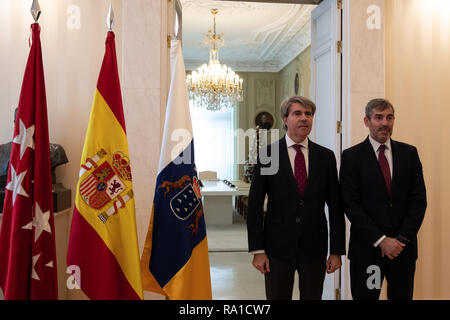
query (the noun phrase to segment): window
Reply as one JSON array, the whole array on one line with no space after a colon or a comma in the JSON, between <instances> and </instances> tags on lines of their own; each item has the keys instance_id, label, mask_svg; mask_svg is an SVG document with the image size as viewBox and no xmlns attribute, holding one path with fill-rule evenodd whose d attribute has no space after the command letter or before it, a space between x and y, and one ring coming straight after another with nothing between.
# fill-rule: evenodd
<instances>
[{"instance_id":1,"label":"window","mask_svg":"<svg viewBox=\"0 0 450 320\"><path fill-rule=\"evenodd\" d=\"M190 100L190 108L192 121L195 152L195 161L198 172L205 171L216 171L218 179L236 180L234 160L235 156L234 137L234 133L236 125L235 116L236 111L235 108L227 108L217 111L211 111L201 108L193 107Z\"/></svg>"}]
</instances>

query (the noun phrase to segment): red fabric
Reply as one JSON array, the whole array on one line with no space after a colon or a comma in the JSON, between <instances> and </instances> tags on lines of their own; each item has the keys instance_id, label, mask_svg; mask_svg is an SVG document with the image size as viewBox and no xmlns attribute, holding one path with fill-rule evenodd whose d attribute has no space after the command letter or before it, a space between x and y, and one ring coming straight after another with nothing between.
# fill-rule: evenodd
<instances>
[{"instance_id":1,"label":"red fabric","mask_svg":"<svg viewBox=\"0 0 450 320\"><path fill-rule=\"evenodd\" d=\"M67 267L74 266L73 270L79 270L80 274L73 274L75 281L80 280L78 284L83 292L92 300L115 300L119 299L130 300L140 300L140 298L127 279L114 254L94 228L90 225L75 205L72 220L67 258ZM113 112L118 121L125 131L125 126L117 67L116 56L113 32L108 32L106 43L105 54L97 84L97 88ZM82 214L96 214L95 210L93 209ZM93 137L87 136L85 144Z\"/></svg>"},{"instance_id":2,"label":"red fabric","mask_svg":"<svg viewBox=\"0 0 450 320\"><path fill-rule=\"evenodd\" d=\"M391 181L391 177L389 165L384 153L386 147L383 143L379 148L379 152L378 159L382 172L385 182L388 191L390 194Z\"/></svg>"},{"instance_id":3,"label":"red fabric","mask_svg":"<svg viewBox=\"0 0 450 320\"><path fill-rule=\"evenodd\" d=\"M90 299L99 300L123 299L126 300L141 300L132 287L131 287L115 257L98 234L81 215L76 207L74 207L67 260L67 265L77 265L80 269L80 286L82 290ZM94 286L91 284L99 284Z\"/></svg>"},{"instance_id":4,"label":"red fabric","mask_svg":"<svg viewBox=\"0 0 450 320\"><path fill-rule=\"evenodd\" d=\"M294 161L295 167L295 176L300 196L301 194L302 196L307 182L307 174L306 170L305 159L301 149L302 146L300 145L295 144L294 147L296 150L295 163Z\"/></svg>"},{"instance_id":5,"label":"red fabric","mask_svg":"<svg viewBox=\"0 0 450 320\"><path fill-rule=\"evenodd\" d=\"M125 120L123 112L122 99L118 72L115 43L115 34L111 31L109 31L107 37L105 44L106 48L104 58L98 79L97 88L111 109L126 134ZM103 80L108 78L108 81Z\"/></svg>"},{"instance_id":6,"label":"red fabric","mask_svg":"<svg viewBox=\"0 0 450 320\"><path fill-rule=\"evenodd\" d=\"M50 163L48 124L44 78L40 38L40 25L36 23L31 26L32 30L32 44L24 76L15 125L13 139L0 235L0 284L6 299L58 299L54 220L52 196L52 183ZM29 140L21 139L28 136ZM34 132L34 141L32 137Z\"/></svg>"}]
</instances>

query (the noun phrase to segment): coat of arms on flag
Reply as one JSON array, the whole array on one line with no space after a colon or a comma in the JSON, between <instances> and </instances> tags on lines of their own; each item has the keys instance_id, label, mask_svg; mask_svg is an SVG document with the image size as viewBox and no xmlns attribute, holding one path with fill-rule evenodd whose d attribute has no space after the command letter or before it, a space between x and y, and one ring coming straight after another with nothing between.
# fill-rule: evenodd
<instances>
[{"instance_id":1,"label":"coat of arms on flag","mask_svg":"<svg viewBox=\"0 0 450 320\"><path fill-rule=\"evenodd\" d=\"M182 189L173 196L170 200L170 209L176 218L182 221L186 221L191 215L195 213L195 222L186 226L186 228L191 229L193 235L197 232L199 220L203 213L203 209L201 203L201 196L199 183L197 177L193 175L192 182L189 175L185 175L175 182L165 181L158 187L165 189L164 196L173 189Z\"/></svg>"},{"instance_id":2,"label":"coat of arms on flag","mask_svg":"<svg viewBox=\"0 0 450 320\"><path fill-rule=\"evenodd\" d=\"M117 213L119 208L125 207L125 202L133 197L133 193L131 189L127 187L124 181L131 181L131 170L127 156L123 152L118 151L113 154L111 164L107 159L107 153L103 148L92 158L88 158L80 171L80 176L86 172L90 173L80 183L79 189L82 199L92 208L99 210L106 207L107 209L97 216L105 224L110 216Z\"/></svg>"}]
</instances>

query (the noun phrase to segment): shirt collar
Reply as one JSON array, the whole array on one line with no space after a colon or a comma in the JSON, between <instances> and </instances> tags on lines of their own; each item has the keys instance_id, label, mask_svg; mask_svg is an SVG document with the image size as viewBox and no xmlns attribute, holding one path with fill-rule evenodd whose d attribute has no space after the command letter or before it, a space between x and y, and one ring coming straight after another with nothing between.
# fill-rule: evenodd
<instances>
[{"instance_id":1,"label":"shirt collar","mask_svg":"<svg viewBox=\"0 0 450 320\"><path fill-rule=\"evenodd\" d=\"M369 135L369 140L375 152L377 152L381 144L382 143L380 143L374 139ZM389 138L384 144L386 147L386 149L391 151L392 153L391 144L391 139Z\"/></svg>"},{"instance_id":2,"label":"shirt collar","mask_svg":"<svg viewBox=\"0 0 450 320\"><path fill-rule=\"evenodd\" d=\"M285 135L286 143L288 148L296 144L288 135L288 134ZM306 149L308 149L308 138L304 138L306 139L299 143L301 145Z\"/></svg>"}]
</instances>

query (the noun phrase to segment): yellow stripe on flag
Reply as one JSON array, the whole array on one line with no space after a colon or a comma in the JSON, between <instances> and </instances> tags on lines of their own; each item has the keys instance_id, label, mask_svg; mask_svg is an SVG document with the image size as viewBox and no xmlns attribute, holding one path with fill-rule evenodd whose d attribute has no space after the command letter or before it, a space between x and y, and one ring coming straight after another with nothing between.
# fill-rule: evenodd
<instances>
[{"instance_id":1,"label":"yellow stripe on flag","mask_svg":"<svg viewBox=\"0 0 450 320\"><path fill-rule=\"evenodd\" d=\"M125 276L132 287L141 298L143 298L140 266L139 261L139 250L137 244L137 234L135 220L135 206L133 197L125 202L125 207L118 210L117 214L111 215L105 224L101 221L98 215L105 211L105 207L98 210L91 207L82 199L80 192L80 183L89 176L89 171L83 174L78 183L75 204L80 213L94 229L103 240L106 245L111 251L117 260ZM125 132L99 91L96 90L89 123L86 136L86 141L82 155L81 163L86 163L86 159L92 159L103 148L107 154L97 163L100 164L106 161L112 164L112 155L116 152L121 152L129 157L127 139ZM132 181L122 180L128 190L132 190ZM111 206L113 201L105 205L106 209Z\"/></svg>"},{"instance_id":2,"label":"yellow stripe on flag","mask_svg":"<svg viewBox=\"0 0 450 320\"><path fill-rule=\"evenodd\" d=\"M190 259L180 270L164 287L164 291L174 300L212 300L208 251L207 238L205 237L193 250Z\"/></svg>"},{"instance_id":3,"label":"yellow stripe on flag","mask_svg":"<svg viewBox=\"0 0 450 320\"><path fill-rule=\"evenodd\" d=\"M167 295L158 283L149 269L149 265L151 256L152 246L153 225L154 211L154 206L153 204L150 220L141 260L142 284L144 290L154 292L163 295L167 296Z\"/></svg>"}]
</instances>

